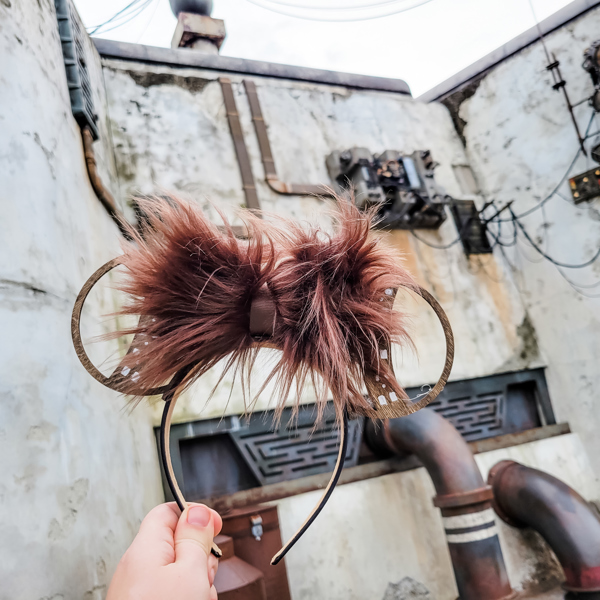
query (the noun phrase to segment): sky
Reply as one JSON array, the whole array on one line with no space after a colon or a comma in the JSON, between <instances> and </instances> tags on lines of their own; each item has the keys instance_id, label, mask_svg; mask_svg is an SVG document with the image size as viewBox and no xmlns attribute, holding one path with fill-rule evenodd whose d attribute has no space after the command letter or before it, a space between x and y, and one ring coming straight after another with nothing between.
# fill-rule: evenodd
<instances>
[{"instance_id":1,"label":"sky","mask_svg":"<svg viewBox=\"0 0 600 600\"><path fill-rule=\"evenodd\" d=\"M355 73L405 79L416 97L440 83L534 25L568 4L572 0L432 0L408 11L373 19L350 22L324 22L286 16L254 4L249 0L215 0L212 17L224 19L228 36L221 49L221 55ZM169 47L176 23L167 0L148 0L148 7L130 23L98 36L104 38L156 46ZM132 0L74 0L86 27L103 23Z\"/></svg>"}]
</instances>

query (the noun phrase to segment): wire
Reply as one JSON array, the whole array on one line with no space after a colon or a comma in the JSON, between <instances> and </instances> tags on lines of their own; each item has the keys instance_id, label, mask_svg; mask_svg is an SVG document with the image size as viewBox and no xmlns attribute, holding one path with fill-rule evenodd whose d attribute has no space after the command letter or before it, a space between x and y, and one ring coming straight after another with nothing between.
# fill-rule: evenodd
<instances>
[{"instance_id":1,"label":"wire","mask_svg":"<svg viewBox=\"0 0 600 600\"><path fill-rule=\"evenodd\" d=\"M513 223L513 239L508 242L503 241L500 234L502 221L497 222L498 226L498 233L494 234L488 227L487 231L493 238L496 243L492 248L496 245L503 247L511 247L516 245L517 241L517 229L512 220L511 221L509 221Z\"/></svg>"},{"instance_id":2,"label":"wire","mask_svg":"<svg viewBox=\"0 0 600 600\"><path fill-rule=\"evenodd\" d=\"M142 0L133 0L122 9L116 13L108 20L98 25L87 27L88 30L93 30L89 33L93 34L97 32L101 28L110 23L116 19L122 14L126 11L131 8L136 4Z\"/></svg>"},{"instance_id":3,"label":"wire","mask_svg":"<svg viewBox=\"0 0 600 600\"><path fill-rule=\"evenodd\" d=\"M565 173L562 177L559 182L549 194L537 204L531 208L516 216L517 219L527 216L540 208L557 194L559 189L568 177L571 171L581 154L582 150L579 147L573 159L569 165ZM589 122L584 135L587 136L596 113L593 111ZM498 219L496 221L509 222L513 219Z\"/></svg>"},{"instance_id":4,"label":"wire","mask_svg":"<svg viewBox=\"0 0 600 600\"><path fill-rule=\"evenodd\" d=\"M92 35L98 33L106 33L126 24L138 16L151 4L152 0L132 0L132 1L116 13L110 18L102 23L87 28L91 36ZM112 22L113 26L107 29L100 31Z\"/></svg>"},{"instance_id":5,"label":"wire","mask_svg":"<svg viewBox=\"0 0 600 600\"><path fill-rule=\"evenodd\" d=\"M592 258L580 264L570 264L561 262L554 259L542 250L533 240L523 225L514 214L511 209L511 214L513 215L515 223L521 231L526 239L537 252L542 256L558 267L574 269L583 268L592 264L600 257L600 246Z\"/></svg>"},{"instance_id":6,"label":"wire","mask_svg":"<svg viewBox=\"0 0 600 600\"><path fill-rule=\"evenodd\" d=\"M474 218L475 217L471 216L463 223L458 233L458 235L453 241L449 243L444 245L440 245L434 244L418 236L415 232L414 227L409 227L411 234L418 240L422 243L426 245L435 249L442 250L446 250L452 247L458 243L462 241L463 235L468 227L469 227ZM453 198L449 196L445 196L451 203L455 202Z\"/></svg>"},{"instance_id":7,"label":"wire","mask_svg":"<svg viewBox=\"0 0 600 600\"><path fill-rule=\"evenodd\" d=\"M437 245L427 241L420 237L416 234L413 228L409 228L411 233L417 240L426 245L435 249L442 250L446 250L450 248L456 244L461 241L461 234L456 239L449 243L445 245Z\"/></svg>"},{"instance_id":8,"label":"wire","mask_svg":"<svg viewBox=\"0 0 600 600\"><path fill-rule=\"evenodd\" d=\"M552 62L548 49L546 45L544 35L541 28L532 0L528 0L531 11L535 21L538 32L539 40L541 41L548 63Z\"/></svg>"},{"instance_id":9,"label":"wire","mask_svg":"<svg viewBox=\"0 0 600 600\"><path fill-rule=\"evenodd\" d=\"M159 3L157 0L150 0L150 4L152 4L152 2L155 2L154 10L153 11L144 28L138 37L135 43L139 43L141 39L144 35L148 29L156 14Z\"/></svg>"},{"instance_id":10,"label":"wire","mask_svg":"<svg viewBox=\"0 0 600 600\"><path fill-rule=\"evenodd\" d=\"M152 0L146 0L143 4L130 13L120 22L116 23L112 26L99 32L99 33L104 34L119 28L131 22L139 16L150 4Z\"/></svg>"}]
</instances>

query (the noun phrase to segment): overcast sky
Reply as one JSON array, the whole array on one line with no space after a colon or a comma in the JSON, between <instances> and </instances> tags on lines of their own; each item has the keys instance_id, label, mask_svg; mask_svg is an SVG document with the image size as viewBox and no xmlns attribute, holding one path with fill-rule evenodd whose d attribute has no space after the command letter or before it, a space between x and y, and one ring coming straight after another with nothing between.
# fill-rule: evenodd
<instances>
[{"instance_id":1,"label":"overcast sky","mask_svg":"<svg viewBox=\"0 0 600 600\"><path fill-rule=\"evenodd\" d=\"M224 19L228 35L221 51L222 55L304 66L405 79L416 97L534 25L535 21L529 0L434 0L406 12L359 22L320 22L285 16L260 7L247 0L216 0L212 17ZM167 0L148 0L151 4L132 22L100 36L105 38L157 46L169 46L176 22ZM87 27L103 22L128 4L130 0L74 0ZM568 4L571 0L531 0L537 17L541 20Z\"/></svg>"}]
</instances>

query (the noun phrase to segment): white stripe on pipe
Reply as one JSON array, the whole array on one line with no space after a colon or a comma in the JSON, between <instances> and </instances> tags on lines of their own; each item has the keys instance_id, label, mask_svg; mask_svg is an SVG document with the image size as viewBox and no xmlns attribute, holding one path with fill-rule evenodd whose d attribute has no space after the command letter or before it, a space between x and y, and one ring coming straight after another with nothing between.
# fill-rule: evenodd
<instances>
[{"instance_id":1,"label":"white stripe on pipe","mask_svg":"<svg viewBox=\"0 0 600 600\"><path fill-rule=\"evenodd\" d=\"M472 527L483 525L487 523L494 524L495 520L494 510L491 507L482 511L453 516L445 517L442 518L445 529L452 529Z\"/></svg>"},{"instance_id":2,"label":"white stripe on pipe","mask_svg":"<svg viewBox=\"0 0 600 600\"><path fill-rule=\"evenodd\" d=\"M470 532L457 534L446 534L448 544L449 543L453 543L457 544L474 542L490 538L496 536L498 532L496 525L492 525L488 528L487 528Z\"/></svg>"}]
</instances>

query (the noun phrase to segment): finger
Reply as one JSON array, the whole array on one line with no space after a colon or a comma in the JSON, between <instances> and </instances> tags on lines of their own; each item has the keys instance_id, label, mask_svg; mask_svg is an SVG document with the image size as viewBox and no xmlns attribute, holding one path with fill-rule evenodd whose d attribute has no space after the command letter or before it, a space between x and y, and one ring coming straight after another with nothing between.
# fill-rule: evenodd
<instances>
[{"instance_id":1,"label":"finger","mask_svg":"<svg viewBox=\"0 0 600 600\"><path fill-rule=\"evenodd\" d=\"M152 509L142 521L138 535L151 537L162 531L166 527L171 531L171 535L174 533L181 513L175 503L168 503L159 505Z\"/></svg>"},{"instance_id":2,"label":"finger","mask_svg":"<svg viewBox=\"0 0 600 600\"><path fill-rule=\"evenodd\" d=\"M197 504L188 506L179 519L175 532L175 563L189 563L198 568L202 565L208 570L208 558L211 553L211 548L213 541L215 525L215 512L203 505Z\"/></svg>"},{"instance_id":3,"label":"finger","mask_svg":"<svg viewBox=\"0 0 600 600\"><path fill-rule=\"evenodd\" d=\"M219 534L222 528L223 522L222 524L222 519L219 513L209 507L209 508L213 514L214 532L215 536ZM189 507L196 506L204 506L197 503L188 503Z\"/></svg>"},{"instance_id":4,"label":"finger","mask_svg":"<svg viewBox=\"0 0 600 600\"><path fill-rule=\"evenodd\" d=\"M217 590L216 589L214 585L210 588L210 591L209 600L218 600Z\"/></svg>"},{"instance_id":5,"label":"finger","mask_svg":"<svg viewBox=\"0 0 600 600\"><path fill-rule=\"evenodd\" d=\"M210 585L213 585L218 568L219 562L217 558L211 553L208 559L208 571L209 581Z\"/></svg>"},{"instance_id":6,"label":"finger","mask_svg":"<svg viewBox=\"0 0 600 600\"><path fill-rule=\"evenodd\" d=\"M129 556L141 564L149 566L163 566L173 563L175 559L174 534L179 518L179 510L176 505L168 504L161 504L150 511L142 522L138 533L128 552Z\"/></svg>"}]
</instances>

